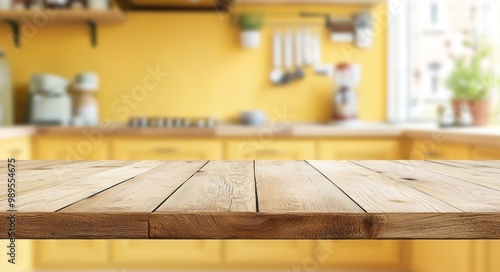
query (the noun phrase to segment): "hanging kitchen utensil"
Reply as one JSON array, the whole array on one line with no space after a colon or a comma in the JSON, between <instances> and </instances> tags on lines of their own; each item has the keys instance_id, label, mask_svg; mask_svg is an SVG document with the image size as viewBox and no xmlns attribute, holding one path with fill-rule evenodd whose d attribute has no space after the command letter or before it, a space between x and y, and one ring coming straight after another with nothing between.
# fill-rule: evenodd
<instances>
[{"instance_id":1,"label":"hanging kitchen utensil","mask_svg":"<svg viewBox=\"0 0 500 272\"><path fill-rule=\"evenodd\" d=\"M282 81L283 84L287 84L291 82L293 78L293 37L291 29L288 29L285 34L285 72L283 76Z\"/></svg>"},{"instance_id":2,"label":"hanging kitchen utensil","mask_svg":"<svg viewBox=\"0 0 500 272\"><path fill-rule=\"evenodd\" d=\"M282 84L283 73L282 68L282 39L281 34L279 30L275 30L275 32L273 36L273 61L274 67L270 74L270 79L273 84L277 85Z\"/></svg>"},{"instance_id":3,"label":"hanging kitchen utensil","mask_svg":"<svg viewBox=\"0 0 500 272\"><path fill-rule=\"evenodd\" d=\"M293 76L295 79L303 79L305 75L304 76L304 72L302 68L303 64L303 37L303 33L302 29L297 29L295 35L295 60L296 68L294 73Z\"/></svg>"},{"instance_id":4,"label":"hanging kitchen utensil","mask_svg":"<svg viewBox=\"0 0 500 272\"><path fill-rule=\"evenodd\" d=\"M307 66L309 66L313 64L312 46L311 33L310 29L309 28L305 28L303 34L303 51L304 64Z\"/></svg>"}]
</instances>

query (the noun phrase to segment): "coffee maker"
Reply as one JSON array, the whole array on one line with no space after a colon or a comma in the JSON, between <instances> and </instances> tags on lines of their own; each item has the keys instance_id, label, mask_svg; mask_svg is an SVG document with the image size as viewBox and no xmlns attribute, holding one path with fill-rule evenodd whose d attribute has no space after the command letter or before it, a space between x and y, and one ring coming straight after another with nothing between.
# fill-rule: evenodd
<instances>
[{"instance_id":1,"label":"coffee maker","mask_svg":"<svg viewBox=\"0 0 500 272\"><path fill-rule=\"evenodd\" d=\"M361 73L361 68L358 64L348 63L341 63L335 66L335 74L334 78L337 88L333 95L333 106L334 110L333 117L333 122L343 124L357 122L358 120L358 97L356 92L356 88L359 84Z\"/></svg>"},{"instance_id":2,"label":"coffee maker","mask_svg":"<svg viewBox=\"0 0 500 272\"><path fill-rule=\"evenodd\" d=\"M48 74L36 74L32 76L30 85L29 110L29 119L31 124L40 125L53 125L66 126L70 124L72 116L72 101L67 92L67 88L69 84L67 80L59 76Z\"/></svg>"}]
</instances>

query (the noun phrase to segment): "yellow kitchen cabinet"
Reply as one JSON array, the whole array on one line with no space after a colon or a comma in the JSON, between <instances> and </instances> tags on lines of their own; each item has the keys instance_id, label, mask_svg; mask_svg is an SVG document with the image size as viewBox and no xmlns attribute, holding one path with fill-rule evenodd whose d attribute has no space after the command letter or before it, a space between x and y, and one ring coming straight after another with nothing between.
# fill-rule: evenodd
<instances>
[{"instance_id":1,"label":"yellow kitchen cabinet","mask_svg":"<svg viewBox=\"0 0 500 272\"><path fill-rule=\"evenodd\" d=\"M406 269L408 257L407 250L407 245L405 241L385 241L363 240L357 241L318 241L315 250L315 258L321 267L341 269L372 270L389 270Z\"/></svg>"},{"instance_id":2,"label":"yellow kitchen cabinet","mask_svg":"<svg viewBox=\"0 0 500 272\"><path fill-rule=\"evenodd\" d=\"M0 140L0 160L5 160L9 158L14 158L18 160L27 160L31 159L31 142L29 137L19 137L21 138L16 138L4 140Z\"/></svg>"},{"instance_id":3,"label":"yellow kitchen cabinet","mask_svg":"<svg viewBox=\"0 0 500 272\"><path fill-rule=\"evenodd\" d=\"M319 142L318 151L320 161L321 160L389 160L400 159L402 158L401 151L401 144L399 139L361 139L347 140L340 139L336 140L324 140Z\"/></svg>"},{"instance_id":4,"label":"yellow kitchen cabinet","mask_svg":"<svg viewBox=\"0 0 500 272\"><path fill-rule=\"evenodd\" d=\"M165 140L161 139L114 139L111 146L112 148L111 155L112 159L121 160L219 160L222 156L222 142L218 140L190 139L171 139Z\"/></svg>"},{"instance_id":5,"label":"yellow kitchen cabinet","mask_svg":"<svg viewBox=\"0 0 500 272\"><path fill-rule=\"evenodd\" d=\"M235 267L259 269L267 269L271 268L290 269L294 266L300 266L305 259L313 255L313 241L291 240L281 241L283 240L268 240L264 241L254 240L233 240L231 241L224 241L224 263L231 267Z\"/></svg>"},{"instance_id":6,"label":"yellow kitchen cabinet","mask_svg":"<svg viewBox=\"0 0 500 272\"><path fill-rule=\"evenodd\" d=\"M451 143L442 143L434 141L431 139L415 139L410 142L411 146L408 151L407 157L411 160L466 160L470 159L470 145Z\"/></svg>"},{"instance_id":7,"label":"yellow kitchen cabinet","mask_svg":"<svg viewBox=\"0 0 500 272\"><path fill-rule=\"evenodd\" d=\"M7 246L11 246L10 241L6 239L4 240L0 240L0 247L4 252L2 258L0 262L0 271L17 272L24 272L33 271L33 264L32 260L33 258L32 245L32 241L28 240L16 240L15 245L16 252L15 261L15 265L7 261L12 257L7 255L8 250Z\"/></svg>"},{"instance_id":8,"label":"yellow kitchen cabinet","mask_svg":"<svg viewBox=\"0 0 500 272\"><path fill-rule=\"evenodd\" d=\"M439 271L468 272L482 272L474 269L474 259L473 255L474 251L474 241L467 240L459 241L429 241L421 240L419 241L412 241L411 256L411 271L416 272L435 272Z\"/></svg>"},{"instance_id":9,"label":"yellow kitchen cabinet","mask_svg":"<svg viewBox=\"0 0 500 272\"><path fill-rule=\"evenodd\" d=\"M472 152L471 159L474 160L500 160L500 148L491 147L483 146L475 146L472 148Z\"/></svg>"},{"instance_id":10,"label":"yellow kitchen cabinet","mask_svg":"<svg viewBox=\"0 0 500 272\"><path fill-rule=\"evenodd\" d=\"M228 160L298 160L315 159L315 145L314 141L304 140L285 140L277 139L261 140L249 138L244 140L231 140L225 143L225 158Z\"/></svg>"},{"instance_id":11,"label":"yellow kitchen cabinet","mask_svg":"<svg viewBox=\"0 0 500 272\"><path fill-rule=\"evenodd\" d=\"M113 266L125 268L156 269L183 269L187 268L194 269L204 268L208 265L215 265L220 263L222 258L221 253L221 241L213 240L185 240L173 241L151 240L116 240L111 242L111 258Z\"/></svg>"},{"instance_id":12,"label":"yellow kitchen cabinet","mask_svg":"<svg viewBox=\"0 0 500 272\"><path fill-rule=\"evenodd\" d=\"M487 266L488 270L485 272L496 272L500 271L500 241L496 240L498 241L487 241Z\"/></svg>"},{"instance_id":13,"label":"yellow kitchen cabinet","mask_svg":"<svg viewBox=\"0 0 500 272\"><path fill-rule=\"evenodd\" d=\"M109 262L109 242L102 240L46 240L42 241L34 241L34 253L35 269L51 269L56 268L63 269L71 269L98 268L105 267Z\"/></svg>"},{"instance_id":14,"label":"yellow kitchen cabinet","mask_svg":"<svg viewBox=\"0 0 500 272\"><path fill-rule=\"evenodd\" d=\"M34 158L38 160L105 160L109 158L108 151L108 142L103 138L89 138L82 136L70 136L66 137L62 136L35 136L33 140L33 146Z\"/></svg>"}]
</instances>

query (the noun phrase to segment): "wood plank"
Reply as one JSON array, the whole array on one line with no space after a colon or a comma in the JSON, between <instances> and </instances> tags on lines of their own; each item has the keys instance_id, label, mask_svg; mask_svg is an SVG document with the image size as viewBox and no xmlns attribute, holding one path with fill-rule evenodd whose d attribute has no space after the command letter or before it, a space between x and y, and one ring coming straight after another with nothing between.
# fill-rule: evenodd
<instances>
[{"instance_id":1,"label":"wood plank","mask_svg":"<svg viewBox=\"0 0 500 272\"><path fill-rule=\"evenodd\" d=\"M458 179L488 187L493 189L500 190L500 180L492 179L490 174L496 174L500 174L500 169L498 169L498 173L496 169L487 167L483 168L482 165L478 172L476 168L467 168L462 166L456 165L452 162L448 163L447 161L430 161L429 163L425 163L425 169L433 172L438 173Z\"/></svg>"},{"instance_id":2,"label":"wood plank","mask_svg":"<svg viewBox=\"0 0 500 272\"><path fill-rule=\"evenodd\" d=\"M400 161L396 162L392 161L356 161L356 163L386 176L404 183L445 202L465 212L500 212L500 195L498 191L478 185L430 171L425 169L425 162L417 161Z\"/></svg>"},{"instance_id":3,"label":"wood plank","mask_svg":"<svg viewBox=\"0 0 500 272\"><path fill-rule=\"evenodd\" d=\"M253 161L211 161L206 165L184 184L157 209L157 212L256 212L256 206Z\"/></svg>"},{"instance_id":4,"label":"wood plank","mask_svg":"<svg viewBox=\"0 0 500 272\"><path fill-rule=\"evenodd\" d=\"M16 237L24 239L116 239L147 239L149 236L149 217L147 213L94 213L90 212L80 213L33 213L29 212L27 213L17 213ZM9 239L6 227L9 225L7 213L0 213L0 239Z\"/></svg>"},{"instance_id":5,"label":"wood plank","mask_svg":"<svg viewBox=\"0 0 500 272\"><path fill-rule=\"evenodd\" d=\"M73 181L31 192L17 197L16 201L16 205L19 212L54 212L82 199L86 198L134 177L164 164L166 162L156 161L141 161L121 167L116 168L92 175L76 178ZM7 206L7 200L1 200L0 205Z\"/></svg>"},{"instance_id":6,"label":"wood plank","mask_svg":"<svg viewBox=\"0 0 500 272\"><path fill-rule=\"evenodd\" d=\"M190 214L168 213L153 213L150 217L150 239L157 239L348 239L352 240L361 239L481 239L498 239L500 235L500 213L388 213L384 214L376 213L372 214L354 213L285 213L280 214L258 213L204 213Z\"/></svg>"},{"instance_id":7,"label":"wood plank","mask_svg":"<svg viewBox=\"0 0 500 272\"><path fill-rule=\"evenodd\" d=\"M74 212L152 212L176 190L194 174L205 165L207 161L192 161L187 162L181 161L172 161L158 167L153 171L146 172L137 176L130 180L98 194L84 199L64 208L61 212L69 213Z\"/></svg>"},{"instance_id":8,"label":"wood plank","mask_svg":"<svg viewBox=\"0 0 500 272\"><path fill-rule=\"evenodd\" d=\"M459 212L460 210L444 202L405 184L390 178L371 170L365 168L351 162L341 161L310 161L308 162L348 195L365 210L370 213L385 212L390 213L403 212Z\"/></svg>"},{"instance_id":9,"label":"wood plank","mask_svg":"<svg viewBox=\"0 0 500 272\"><path fill-rule=\"evenodd\" d=\"M481 172L490 173L500 174L500 161L431 161L433 162L446 165L454 166L458 168L462 168L464 169L477 171Z\"/></svg>"},{"instance_id":10,"label":"wood plank","mask_svg":"<svg viewBox=\"0 0 500 272\"><path fill-rule=\"evenodd\" d=\"M27 170L23 168L19 168L17 172L17 196L25 195L33 191L48 188L68 182L72 182L76 179L86 176L92 175L109 170L132 164L134 162L116 161L88 161L75 164L62 165L58 164L51 167L47 167L41 170ZM5 191L0 192L0 201L7 199L7 192ZM3 186L7 187L7 179L0 180L0 188Z\"/></svg>"},{"instance_id":11,"label":"wood plank","mask_svg":"<svg viewBox=\"0 0 500 272\"><path fill-rule=\"evenodd\" d=\"M278 214L262 213L167 213L155 212L150 215L150 238L155 239L361 239L369 236L363 231L371 232L364 228L364 213L347 213L339 214L317 213L313 214L295 213Z\"/></svg>"},{"instance_id":12,"label":"wood plank","mask_svg":"<svg viewBox=\"0 0 500 272\"><path fill-rule=\"evenodd\" d=\"M325 212L364 213L364 211L343 192L334 185L319 172L304 161L255 161L255 168L259 207L259 211L268 213L299 212Z\"/></svg>"}]
</instances>

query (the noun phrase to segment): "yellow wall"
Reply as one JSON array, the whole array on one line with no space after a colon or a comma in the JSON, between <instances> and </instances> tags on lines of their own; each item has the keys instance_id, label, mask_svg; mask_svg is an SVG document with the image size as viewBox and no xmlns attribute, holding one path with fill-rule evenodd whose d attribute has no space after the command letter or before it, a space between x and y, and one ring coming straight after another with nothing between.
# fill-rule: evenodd
<instances>
[{"instance_id":1,"label":"yellow wall","mask_svg":"<svg viewBox=\"0 0 500 272\"><path fill-rule=\"evenodd\" d=\"M114 121L125 121L131 116L202 116L214 114L226 120L235 119L243 109L262 108L271 113L273 109L286 110L295 116L294 121L324 121L330 119L332 82L330 78L314 75L309 69L306 80L283 87L276 87L269 84L268 76L271 69L271 36L273 27L264 27L262 46L254 50L242 49L239 44L238 29L230 24L228 15L215 13L167 13L159 12L145 13L128 13L128 20L126 24L99 27L99 48L91 48L87 27L83 25L49 26L38 29L35 37L25 40L21 50L14 49L8 35L10 29L4 25L0 26L0 46L5 47L13 68L17 110L17 122L26 120L27 85L31 74L38 72L50 72L70 78L80 71L90 70L98 72L101 77L102 87L98 95L103 119L110 119ZM386 54L385 5L379 5L373 11L378 16L375 45L369 50L359 50L347 44L334 44L329 41L327 33L323 27L323 63L331 63L348 60L362 63L363 75L360 90L361 118L368 121L385 120L386 98ZM122 94L131 93L134 87L140 85L147 72L145 68L158 66L169 73L168 78L155 89L149 92L146 98L128 111L123 111L122 104L112 106L114 101L119 101ZM363 8L354 6L332 6L282 7L268 6L259 8L271 12L296 12L300 10L327 12L335 14L349 14Z\"/></svg>"}]
</instances>

